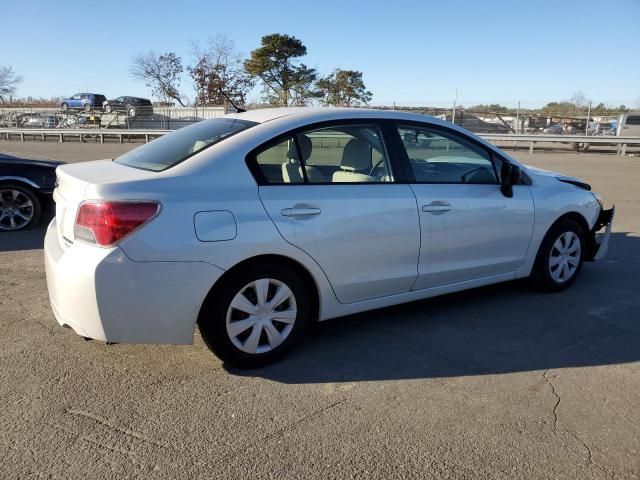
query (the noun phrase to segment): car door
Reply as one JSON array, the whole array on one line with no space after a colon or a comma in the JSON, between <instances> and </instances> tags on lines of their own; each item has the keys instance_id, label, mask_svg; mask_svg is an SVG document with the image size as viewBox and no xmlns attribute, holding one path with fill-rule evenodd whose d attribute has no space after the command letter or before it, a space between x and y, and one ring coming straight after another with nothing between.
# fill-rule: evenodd
<instances>
[{"instance_id":1,"label":"car door","mask_svg":"<svg viewBox=\"0 0 640 480\"><path fill-rule=\"evenodd\" d=\"M513 186L513 196L509 198L502 193L499 183L497 160L487 149L459 133L422 124L398 124L397 130L406 154L404 161L408 164L408 175L412 177L411 186L416 196L421 222L422 241L418 269L419 275L413 289L423 289L513 272L523 263L529 246L534 222L534 206L528 185Z\"/></svg>"},{"instance_id":2,"label":"car door","mask_svg":"<svg viewBox=\"0 0 640 480\"><path fill-rule=\"evenodd\" d=\"M69 107L72 108L78 108L82 107L82 102L81 98L82 98L81 94L76 94L71 97L71 98L69 102Z\"/></svg>"},{"instance_id":3,"label":"car door","mask_svg":"<svg viewBox=\"0 0 640 480\"><path fill-rule=\"evenodd\" d=\"M394 182L393 166L385 148L380 128L374 121L360 124L346 123L330 124L291 133L260 149L250 158L260 179L259 194L268 214L285 240L306 252L318 263L327 276L339 302L350 303L409 291L416 279L420 240L419 222L414 195L409 185Z\"/></svg>"}]
</instances>

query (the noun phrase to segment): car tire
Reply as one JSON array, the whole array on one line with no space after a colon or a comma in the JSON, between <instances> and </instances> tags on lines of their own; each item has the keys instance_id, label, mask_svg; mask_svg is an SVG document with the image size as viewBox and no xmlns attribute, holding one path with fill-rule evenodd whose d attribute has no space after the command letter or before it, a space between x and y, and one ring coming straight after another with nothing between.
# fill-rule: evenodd
<instances>
[{"instance_id":1,"label":"car tire","mask_svg":"<svg viewBox=\"0 0 640 480\"><path fill-rule=\"evenodd\" d=\"M581 226L575 221L569 218L564 218L555 223L550 229L543 240L537 255L530 279L531 286L538 291L551 292L561 291L571 286L579 274L583 265L587 246L584 232Z\"/></svg>"},{"instance_id":2,"label":"car tire","mask_svg":"<svg viewBox=\"0 0 640 480\"><path fill-rule=\"evenodd\" d=\"M108 105L104 106L104 112L106 113L110 113L112 112L112 108L111 105Z\"/></svg>"},{"instance_id":3,"label":"car tire","mask_svg":"<svg viewBox=\"0 0 640 480\"><path fill-rule=\"evenodd\" d=\"M128 113L128 116L131 117L135 117L137 112L136 111L135 107L131 107L127 109Z\"/></svg>"},{"instance_id":4,"label":"car tire","mask_svg":"<svg viewBox=\"0 0 640 480\"><path fill-rule=\"evenodd\" d=\"M69 109L69 107L67 103L62 103L61 105L61 109L63 112L67 112Z\"/></svg>"},{"instance_id":5,"label":"car tire","mask_svg":"<svg viewBox=\"0 0 640 480\"><path fill-rule=\"evenodd\" d=\"M206 344L222 361L237 368L258 368L272 363L280 359L294 346L308 326L311 317L310 296L304 281L296 271L274 264L257 264L231 273L210 292L201 309L198 320L199 329ZM269 304L274 301L279 302L271 308Z\"/></svg>"},{"instance_id":6,"label":"car tire","mask_svg":"<svg viewBox=\"0 0 640 480\"><path fill-rule=\"evenodd\" d=\"M42 211L41 204L37 194L31 189L20 184L8 183L0 183L0 232L7 231L17 231L27 229L37 224L40 218Z\"/></svg>"},{"instance_id":7,"label":"car tire","mask_svg":"<svg viewBox=\"0 0 640 480\"><path fill-rule=\"evenodd\" d=\"M84 112L89 113L91 112L92 108L91 104L86 103L83 107Z\"/></svg>"}]
</instances>

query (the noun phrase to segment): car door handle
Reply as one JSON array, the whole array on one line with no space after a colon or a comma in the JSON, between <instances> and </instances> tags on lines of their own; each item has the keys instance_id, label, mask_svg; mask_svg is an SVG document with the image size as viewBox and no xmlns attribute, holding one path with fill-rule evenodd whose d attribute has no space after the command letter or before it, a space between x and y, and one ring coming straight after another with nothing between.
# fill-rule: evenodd
<instances>
[{"instance_id":1,"label":"car door handle","mask_svg":"<svg viewBox=\"0 0 640 480\"><path fill-rule=\"evenodd\" d=\"M431 203L422 206L422 212L445 212L450 210L451 206L448 202L440 201L435 201Z\"/></svg>"},{"instance_id":2,"label":"car door handle","mask_svg":"<svg viewBox=\"0 0 640 480\"><path fill-rule=\"evenodd\" d=\"M296 207L292 208L286 208L281 211L282 216L290 217L305 216L317 215L321 213L321 211L319 208L309 207Z\"/></svg>"}]
</instances>

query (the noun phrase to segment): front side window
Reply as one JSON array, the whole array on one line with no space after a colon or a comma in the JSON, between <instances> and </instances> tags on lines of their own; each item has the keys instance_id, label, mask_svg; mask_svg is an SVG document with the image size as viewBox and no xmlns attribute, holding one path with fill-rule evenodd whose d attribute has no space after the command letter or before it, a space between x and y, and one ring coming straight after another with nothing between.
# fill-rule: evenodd
<instances>
[{"instance_id":1,"label":"front side window","mask_svg":"<svg viewBox=\"0 0 640 480\"><path fill-rule=\"evenodd\" d=\"M494 167L487 153L480 149L455 136L435 131L425 127L406 125L400 125L398 130L409 159L410 165L416 182L423 183L441 183L494 184L498 183Z\"/></svg>"},{"instance_id":2,"label":"front side window","mask_svg":"<svg viewBox=\"0 0 640 480\"><path fill-rule=\"evenodd\" d=\"M379 128L371 125L364 126L344 125L311 130L293 135L257 154L256 159L264 180L270 184L304 183L315 184L340 183L371 183L392 182L392 175Z\"/></svg>"},{"instance_id":3,"label":"front side window","mask_svg":"<svg viewBox=\"0 0 640 480\"><path fill-rule=\"evenodd\" d=\"M636 116L638 115L634 116L628 116L626 122L627 125L640 125L640 116Z\"/></svg>"},{"instance_id":4,"label":"front side window","mask_svg":"<svg viewBox=\"0 0 640 480\"><path fill-rule=\"evenodd\" d=\"M217 118L210 120L199 122L161 137L145 145L135 149L115 159L116 163L151 171L161 171L171 167L212 145L248 128L256 125L258 123L230 118Z\"/></svg>"}]
</instances>

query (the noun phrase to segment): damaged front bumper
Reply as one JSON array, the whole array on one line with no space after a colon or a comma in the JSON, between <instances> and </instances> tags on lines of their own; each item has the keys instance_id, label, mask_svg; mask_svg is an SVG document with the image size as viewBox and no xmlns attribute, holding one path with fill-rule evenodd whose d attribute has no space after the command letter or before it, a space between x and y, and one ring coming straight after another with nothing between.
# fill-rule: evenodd
<instances>
[{"instance_id":1,"label":"damaged front bumper","mask_svg":"<svg viewBox=\"0 0 640 480\"><path fill-rule=\"evenodd\" d=\"M590 248L590 252L586 259L588 261L598 261L605 257L608 250L614 214L615 214L615 205L610 209L606 210L602 209L592 230L591 229ZM606 228L603 233L598 233L602 228Z\"/></svg>"}]
</instances>

